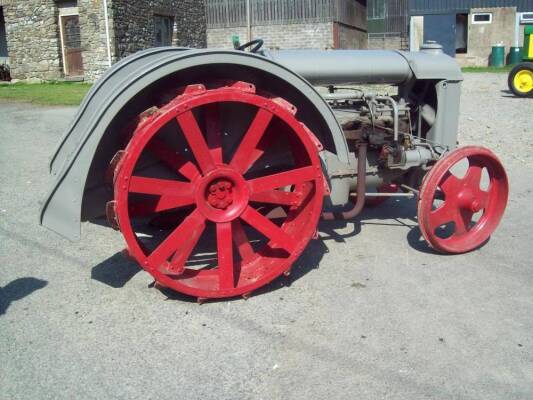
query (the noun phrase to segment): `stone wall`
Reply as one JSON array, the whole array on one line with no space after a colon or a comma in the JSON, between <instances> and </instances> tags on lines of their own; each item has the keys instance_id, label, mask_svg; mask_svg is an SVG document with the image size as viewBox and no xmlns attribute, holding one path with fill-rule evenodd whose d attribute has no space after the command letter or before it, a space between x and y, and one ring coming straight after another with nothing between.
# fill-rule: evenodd
<instances>
[{"instance_id":1,"label":"stone wall","mask_svg":"<svg viewBox=\"0 0 533 400\"><path fill-rule=\"evenodd\" d=\"M105 18L104 5L102 0L78 0L78 6L80 22L84 65L85 73L85 80L94 81L104 73L109 67L109 60L107 48L107 41L105 25ZM108 13L110 32L110 42L113 43L113 18L112 7L108 1ZM114 53L114 46L111 46L111 53L112 61L116 61L116 57Z\"/></svg>"},{"instance_id":2,"label":"stone wall","mask_svg":"<svg viewBox=\"0 0 533 400\"><path fill-rule=\"evenodd\" d=\"M55 80L62 77L62 64L58 22L58 10L53 0L11 0L2 2L6 27L6 32L11 71L12 79L36 79Z\"/></svg>"},{"instance_id":3,"label":"stone wall","mask_svg":"<svg viewBox=\"0 0 533 400\"><path fill-rule=\"evenodd\" d=\"M64 78L60 30L58 24L60 6L76 7L76 2L72 0L59 2L54 0L0 0L4 14L11 71L14 79L33 79L56 80ZM153 47L155 42L154 15L170 16L175 20L172 45L203 48L207 46L205 2L196 0L108 0L108 12L112 62L141 50ZM109 66L104 7L103 0L77 0L77 9L80 20L81 42L83 62L86 80L93 81L102 75Z\"/></svg>"},{"instance_id":4,"label":"stone wall","mask_svg":"<svg viewBox=\"0 0 533 400\"><path fill-rule=\"evenodd\" d=\"M206 47L206 23L205 2L196 0L154 0L149 2L141 0L113 0L113 8L115 52L119 59L141 50L153 47L155 42L154 15L168 16L174 18L175 25L173 43L179 46L192 47Z\"/></svg>"},{"instance_id":5,"label":"stone wall","mask_svg":"<svg viewBox=\"0 0 533 400\"><path fill-rule=\"evenodd\" d=\"M265 46L271 49L288 49L301 48L330 49L334 47L333 28L333 23L309 23L305 24L296 24L252 26L252 38L262 38L265 42ZM229 28L209 28L207 32L207 41L208 47L219 48L231 48L232 44L231 39L233 35L239 35L241 43L247 42L247 36L246 27L231 27Z\"/></svg>"}]
</instances>

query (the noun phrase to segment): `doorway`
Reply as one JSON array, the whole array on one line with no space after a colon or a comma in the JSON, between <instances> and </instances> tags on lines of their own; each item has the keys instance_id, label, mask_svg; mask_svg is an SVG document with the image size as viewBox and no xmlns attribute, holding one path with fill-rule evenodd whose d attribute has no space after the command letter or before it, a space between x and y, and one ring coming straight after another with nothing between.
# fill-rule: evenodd
<instances>
[{"instance_id":1,"label":"doorway","mask_svg":"<svg viewBox=\"0 0 533 400\"><path fill-rule=\"evenodd\" d=\"M444 53L452 57L455 57L456 51L456 14L440 14L424 15L424 41L435 41L443 46Z\"/></svg>"},{"instance_id":2,"label":"doorway","mask_svg":"<svg viewBox=\"0 0 533 400\"><path fill-rule=\"evenodd\" d=\"M84 72L81 41L81 34L79 22L79 15L75 14L70 15L60 15L60 31L65 75L70 77L83 76Z\"/></svg>"},{"instance_id":3,"label":"doorway","mask_svg":"<svg viewBox=\"0 0 533 400\"><path fill-rule=\"evenodd\" d=\"M466 54L468 51L468 14L456 14L456 54Z\"/></svg>"}]
</instances>

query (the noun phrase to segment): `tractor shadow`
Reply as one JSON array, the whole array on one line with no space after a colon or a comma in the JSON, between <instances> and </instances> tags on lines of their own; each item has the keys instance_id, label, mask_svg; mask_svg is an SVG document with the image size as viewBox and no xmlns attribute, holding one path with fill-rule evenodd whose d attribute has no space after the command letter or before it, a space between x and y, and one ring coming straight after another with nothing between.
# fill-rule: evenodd
<instances>
[{"instance_id":1,"label":"tractor shadow","mask_svg":"<svg viewBox=\"0 0 533 400\"><path fill-rule=\"evenodd\" d=\"M95 266L91 269L91 279L101 282L113 288L123 288L136 274L142 270L136 261L127 256L125 249Z\"/></svg>"},{"instance_id":2,"label":"tractor shadow","mask_svg":"<svg viewBox=\"0 0 533 400\"><path fill-rule=\"evenodd\" d=\"M12 303L22 299L30 295L34 292L43 288L49 283L46 281L31 277L26 277L17 279L0 288L0 316L4 315Z\"/></svg>"},{"instance_id":3,"label":"tractor shadow","mask_svg":"<svg viewBox=\"0 0 533 400\"><path fill-rule=\"evenodd\" d=\"M321 221L318 228L319 236L318 240L311 240L306 249L295 263L289 276L282 275L269 284L255 291L254 296L275 291L284 287L288 287L309 273L318 268L325 255L330 252L328 242L344 243L349 239L360 234L364 225L380 225L390 227L390 229L406 229L407 244L413 249L419 252L442 256L442 254L435 251L426 243L417 224L416 211L416 202L411 199L399 198L401 199L391 199L385 203L375 207L366 207L360 215L353 220ZM126 252L122 251L93 267L91 273L91 278L114 288L123 288L137 273L142 270L136 262L127 256ZM154 286L169 300L196 302L197 299L175 292L170 289L160 287L153 282L148 286ZM241 299L240 297L228 300L232 301ZM209 303L216 302L218 300L210 300ZM227 298L220 301L228 301Z\"/></svg>"}]
</instances>

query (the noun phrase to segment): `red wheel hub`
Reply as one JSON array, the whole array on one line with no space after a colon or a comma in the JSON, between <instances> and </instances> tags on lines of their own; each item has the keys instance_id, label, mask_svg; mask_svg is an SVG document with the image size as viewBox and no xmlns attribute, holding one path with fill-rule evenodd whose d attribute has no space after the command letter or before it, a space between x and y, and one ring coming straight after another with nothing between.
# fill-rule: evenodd
<instances>
[{"instance_id":1,"label":"red wheel hub","mask_svg":"<svg viewBox=\"0 0 533 400\"><path fill-rule=\"evenodd\" d=\"M249 191L245 180L241 174L227 165L217 165L217 168L209 172L205 176L200 177L196 185L196 205L205 218L213 222L229 222L239 217L246 208L249 201Z\"/></svg>"},{"instance_id":2,"label":"red wheel hub","mask_svg":"<svg viewBox=\"0 0 533 400\"><path fill-rule=\"evenodd\" d=\"M220 179L213 182L209 185L208 190L206 194L208 203L214 208L224 210L233 203L233 184L231 181L224 179Z\"/></svg>"},{"instance_id":3,"label":"red wheel hub","mask_svg":"<svg viewBox=\"0 0 533 400\"><path fill-rule=\"evenodd\" d=\"M296 108L286 102L256 95L253 85L239 82L229 86L207 89L202 85L192 85L165 106L143 119L134 132L114 177L116 218L132 255L161 285L198 298L217 298L245 295L266 284L290 269L316 231L324 194L324 181L316 142L307 127L295 118ZM173 222L168 230L152 229L149 222L158 219Z\"/></svg>"},{"instance_id":4,"label":"red wheel hub","mask_svg":"<svg viewBox=\"0 0 533 400\"><path fill-rule=\"evenodd\" d=\"M418 216L421 232L429 244L438 251L449 253L463 253L475 249L484 243L497 227L505 211L508 195L508 180L504 169L498 159L490 150L475 146L468 146L453 151L438 162L425 177L420 193L418 208ZM466 171L462 177L455 175L452 170L467 162ZM486 175L483 183L484 170ZM477 219L475 214L481 214ZM484 182L486 188L481 187Z\"/></svg>"}]
</instances>

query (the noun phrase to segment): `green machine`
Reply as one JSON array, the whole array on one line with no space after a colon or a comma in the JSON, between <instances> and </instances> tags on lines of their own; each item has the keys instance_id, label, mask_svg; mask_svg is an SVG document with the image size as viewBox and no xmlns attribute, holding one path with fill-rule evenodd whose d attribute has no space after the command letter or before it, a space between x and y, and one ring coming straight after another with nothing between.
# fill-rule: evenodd
<instances>
[{"instance_id":1,"label":"green machine","mask_svg":"<svg viewBox=\"0 0 533 400\"><path fill-rule=\"evenodd\" d=\"M533 25L526 25L524 32L524 43L522 61L515 66L510 73L508 79L508 84L509 88L516 96L523 97L533 97Z\"/></svg>"}]
</instances>

